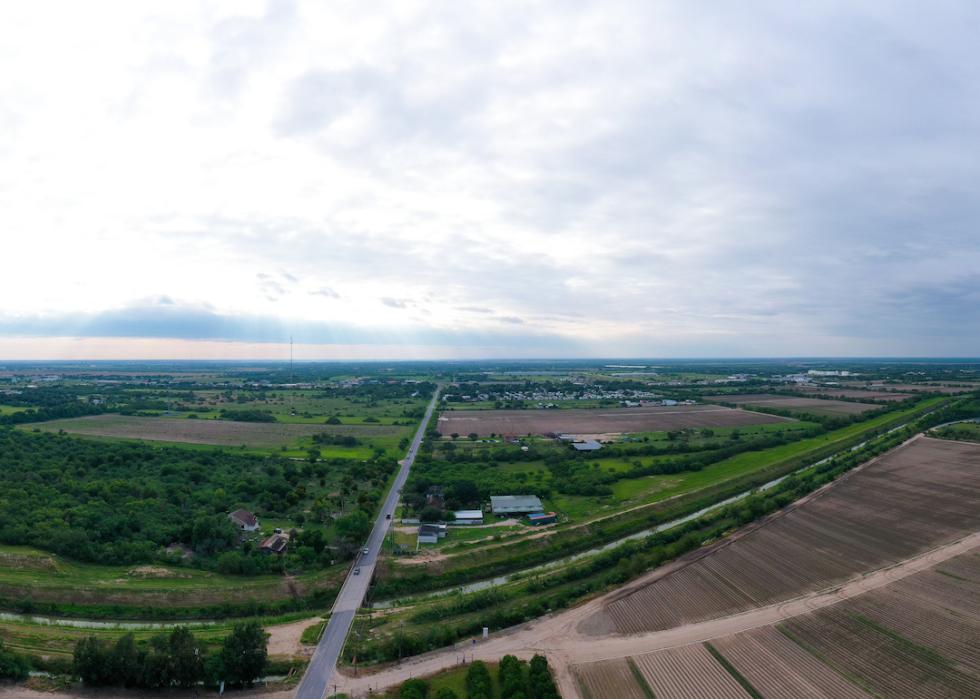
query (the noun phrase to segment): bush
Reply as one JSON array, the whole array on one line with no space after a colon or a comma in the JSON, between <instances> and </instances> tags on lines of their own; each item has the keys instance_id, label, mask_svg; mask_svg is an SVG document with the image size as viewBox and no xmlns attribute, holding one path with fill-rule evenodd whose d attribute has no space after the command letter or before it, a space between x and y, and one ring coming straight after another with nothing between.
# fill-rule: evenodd
<instances>
[{"instance_id":1,"label":"bush","mask_svg":"<svg viewBox=\"0 0 980 699\"><path fill-rule=\"evenodd\" d=\"M2 639L0 639L0 679L24 680L28 678L31 667L27 658L5 648Z\"/></svg>"},{"instance_id":2,"label":"bush","mask_svg":"<svg viewBox=\"0 0 980 699\"><path fill-rule=\"evenodd\" d=\"M428 683L423 680L417 678L413 678L405 682L400 688L398 696L399 699L425 699L428 693Z\"/></svg>"}]
</instances>

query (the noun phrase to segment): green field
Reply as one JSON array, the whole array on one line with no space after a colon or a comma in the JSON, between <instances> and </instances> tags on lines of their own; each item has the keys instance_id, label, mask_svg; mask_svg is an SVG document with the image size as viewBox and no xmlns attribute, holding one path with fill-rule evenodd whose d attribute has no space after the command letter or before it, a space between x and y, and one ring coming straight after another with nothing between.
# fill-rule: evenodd
<instances>
[{"instance_id":1,"label":"green field","mask_svg":"<svg viewBox=\"0 0 980 699\"><path fill-rule=\"evenodd\" d=\"M155 564L116 566L82 563L33 548L0 545L0 596L39 603L50 601L64 602L76 605L121 605L129 607L162 607L171 609L175 618L180 616L181 609L230 603L246 603L254 600L271 601L290 599L298 592L337 588L345 574L347 567L341 564L330 568L297 576L291 580L279 575L231 576L190 568Z\"/></svg>"},{"instance_id":2,"label":"green field","mask_svg":"<svg viewBox=\"0 0 980 699\"><path fill-rule=\"evenodd\" d=\"M947 426L936 431L935 434L943 438L962 441L980 442L980 423L976 422L962 422L956 424Z\"/></svg>"},{"instance_id":3,"label":"green field","mask_svg":"<svg viewBox=\"0 0 980 699\"><path fill-rule=\"evenodd\" d=\"M16 413L25 411L27 408L15 406L0 405L0 416L4 415L8 415Z\"/></svg>"}]
</instances>

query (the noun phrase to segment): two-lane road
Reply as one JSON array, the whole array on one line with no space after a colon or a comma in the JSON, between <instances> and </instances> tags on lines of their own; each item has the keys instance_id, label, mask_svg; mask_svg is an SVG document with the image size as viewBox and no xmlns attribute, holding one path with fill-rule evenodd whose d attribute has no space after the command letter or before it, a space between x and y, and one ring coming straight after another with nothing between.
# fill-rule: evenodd
<instances>
[{"instance_id":1,"label":"two-lane road","mask_svg":"<svg viewBox=\"0 0 980 699\"><path fill-rule=\"evenodd\" d=\"M439 392L438 387L404 458L400 463L400 468L366 543L368 554L360 554L351 569L333 606L330 619L295 695L297 699L321 699L328 694L330 681L336 669L336 665L357 611L365 598L383 542L391 522L387 517L389 513L393 514L399 497L422 441L426 428L437 403ZM359 568L359 574L353 574L353 570Z\"/></svg>"}]
</instances>

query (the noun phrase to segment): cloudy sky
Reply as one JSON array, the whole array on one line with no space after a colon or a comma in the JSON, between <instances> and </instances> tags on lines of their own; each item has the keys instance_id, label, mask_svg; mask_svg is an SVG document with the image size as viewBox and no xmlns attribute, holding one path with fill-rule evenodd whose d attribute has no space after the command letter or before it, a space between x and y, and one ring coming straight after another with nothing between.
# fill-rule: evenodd
<instances>
[{"instance_id":1,"label":"cloudy sky","mask_svg":"<svg viewBox=\"0 0 980 699\"><path fill-rule=\"evenodd\" d=\"M978 356L980 341L980 4L968 1L676 2L609 0L455 2L46 2L0 4L0 357L285 357L293 335L298 358L340 357L934 355Z\"/></svg>"}]
</instances>

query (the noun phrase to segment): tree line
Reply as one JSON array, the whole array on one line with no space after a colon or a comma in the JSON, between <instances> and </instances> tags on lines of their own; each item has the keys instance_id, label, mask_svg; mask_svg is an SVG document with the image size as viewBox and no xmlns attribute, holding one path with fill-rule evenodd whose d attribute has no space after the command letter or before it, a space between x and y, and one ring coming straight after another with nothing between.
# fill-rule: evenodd
<instances>
[{"instance_id":1,"label":"tree line","mask_svg":"<svg viewBox=\"0 0 980 699\"><path fill-rule=\"evenodd\" d=\"M235 625L230 635L225 638L218 654L210 654L187 627L176 627L168 634L157 634L145 642L137 642L132 633L125 634L112 643L90 636L79 641L74 649L72 672L86 684L93 686L121 686L133 688L191 688L203 683L213 686L223 681L232 686L249 687L263 675L267 664L266 635L259 623L254 621Z\"/></svg>"}]
</instances>

